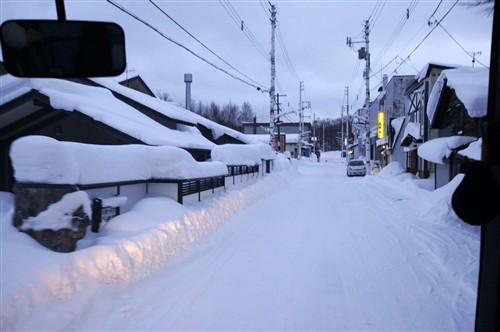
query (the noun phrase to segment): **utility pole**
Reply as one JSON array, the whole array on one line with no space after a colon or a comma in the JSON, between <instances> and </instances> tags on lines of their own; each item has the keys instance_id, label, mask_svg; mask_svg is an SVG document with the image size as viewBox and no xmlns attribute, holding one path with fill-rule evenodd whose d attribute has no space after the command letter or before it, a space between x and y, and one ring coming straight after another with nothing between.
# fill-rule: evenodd
<instances>
[{"instance_id":1,"label":"utility pole","mask_svg":"<svg viewBox=\"0 0 500 332\"><path fill-rule=\"evenodd\" d=\"M299 101L299 148L298 153L299 153L298 157L302 157L302 144L303 126L303 115L302 96L302 92L304 89L304 82L302 81L300 82Z\"/></svg>"},{"instance_id":2,"label":"utility pole","mask_svg":"<svg viewBox=\"0 0 500 332\"><path fill-rule=\"evenodd\" d=\"M341 109L341 158L344 154L344 150L345 146L344 141L344 107L342 104Z\"/></svg>"},{"instance_id":3,"label":"utility pole","mask_svg":"<svg viewBox=\"0 0 500 332\"><path fill-rule=\"evenodd\" d=\"M365 69L364 74L366 91L365 96L365 109L367 110L367 114L370 104L370 63L369 42L369 20L366 20L365 23L364 37L365 41L366 53L364 58L365 60Z\"/></svg>"},{"instance_id":4,"label":"utility pole","mask_svg":"<svg viewBox=\"0 0 500 332\"><path fill-rule=\"evenodd\" d=\"M366 45L358 50L358 59L362 60L363 58L365 61L365 69L363 73L363 76L365 80L365 103L362 112L364 114L359 114L362 119L357 119L363 122L357 125L359 135L358 133L359 144L362 149L360 149L360 153L365 155L365 158L369 156L369 139L367 139L369 132L369 123L370 91L370 64L369 41L369 35L370 29L369 20L366 20L364 26L364 41L352 41L350 37L347 38L347 46L352 47L353 44L359 43L363 43Z\"/></svg>"},{"instance_id":5,"label":"utility pole","mask_svg":"<svg viewBox=\"0 0 500 332\"><path fill-rule=\"evenodd\" d=\"M480 51L476 52L470 52L468 53L472 55L472 67L476 66L475 65L476 59L476 55L480 55L483 53Z\"/></svg>"},{"instance_id":6,"label":"utility pole","mask_svg":"<svg viewBox=\"0 0 500 332\"><path fill-rule=\"evenodd\" d=\"M276 75L275 66L275 41L276 19L276 6L270 3L271 9L271 52L270 56L271 64L271 75L270 98L270 145L274 150L274 115L276 98L275 93L275 79Z\"/></svg>"}]
</instances>

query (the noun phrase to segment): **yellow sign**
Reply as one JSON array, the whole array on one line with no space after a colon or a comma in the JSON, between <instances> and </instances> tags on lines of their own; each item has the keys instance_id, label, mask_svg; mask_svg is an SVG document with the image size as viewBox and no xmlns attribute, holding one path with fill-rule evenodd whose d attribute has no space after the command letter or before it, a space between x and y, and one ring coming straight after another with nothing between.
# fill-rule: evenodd
<instances>
[{"instance_id":1,"label":"yellow sign","mask_svg":"<svg viewBox=\"0 0 500 332\"><path fill-rule=\"evenodd\" d=\"M384 138L384 114L383 112L379 112L378 115L378 134L377 136L379 139Z\"/></svg>"}]
</instances>

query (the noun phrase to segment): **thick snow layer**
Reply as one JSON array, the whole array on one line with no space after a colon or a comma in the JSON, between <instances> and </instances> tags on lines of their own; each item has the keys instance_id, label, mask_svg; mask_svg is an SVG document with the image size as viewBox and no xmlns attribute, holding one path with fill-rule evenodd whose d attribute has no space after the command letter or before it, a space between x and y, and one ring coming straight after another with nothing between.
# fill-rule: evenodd
<instances>
[{"instance_id":1,"label":"thick snow layer","mask_svg":"<svg viewBox=\"0 0 500 332\"><path fill-rule=\"evenodd\" d=\"M391 125L394 130L394 136L393 143L398 138L401 130L403 126L405 120L405 116L404 116L393 119L391 122Z\"/></svg>"},{"instance_id":2,"label":"thick snow layer","mask_svg":"<svg viewBox=\"0 0 500 332\"><path fill-rule=\"evenodd\" d=\"M248 144L255 143L257 142L250 136L224 126L220 125L197 114L181 107L175 103L170 102L166 102L162 100L123 86L109 78L92 78L93 81L111 90L121 94L155 110L160 113L170 118L193 124L200 124L210 129L215 139L216 139L225 134Z\"/></svg>"},{"instance_id":3,"label":"thick snow layer","mask_svg":"<svg viewBox=\"0 0 500 332\"><path fill-rule=\"evenodd\" d=\"M405 173L405 170L401 163L396 161L393 161L383 168L382 169L378 174L379 177L393 177Z\"/></svg>"},{"instance_id":4,"label":"thick snow layer","mask_svg":"<svg viewBox=\"0 0 500 332\"><path fill-rule=\"evenodd\" d=\"M430 95L427 110L429 121L433 122L436 111L442 91L445 86L455 90L456 95L466 108L469 116L475 118L479 118L485 116L487 111L489 76L489 68L459 68L453 69L443 70L438 78Z\"/></svg>"},{"instance_id":5,"label":"thick snow layer","mask_svg":"<svg viewBox=\"0 0 500 332\"><path fill-rule=\"evenodd\" d=\"M417 140L422 138L421 133L421 124L419 123L412 122L408 122L405 128L404 133L402 137L401 142L409 135L410 135L415 139Z\"/></svg>"},{"instance_id":6,"label":"thick snow layer","mask_svg":"<svg viewBox=\"0 0 500 332\"><path fill-rule=\"evenodd\" d=\"M454 136L450 137L445 137L437 138L430 140L419 146L418 151L419 157L437 164L445 164L444 159L449 157L453 151L455 149L459 147L470 143L478 139L476 137L464 136Z\"/></svg>"},{"instance_id":7,"label":"thick snow layer","mask_svg":"<svg viewBox=\"0 0 500 332\"><path fill-rule=\"evenodd\" d=\"M468 147L464 149L459 151L458 153L463 156L466 156L471 159L477 160L481 160L482 156L482 138L479 138L477 141L470 143Z\"/></svg>"},{"instance_id":8,"label":"thick snow layer","mask_svg":"<svg viewBox=\"0 0 500 332\"><path fill-rule=\"evenodd\" d=\"M220 162L198 162L186 151L180 148L169 146L154 147L143 145L130 145L108 146L84 144L71 142L61 142L45 136L27 136L14 141L11 147L10 155L13 165L15 179L19 182L58 184L88 184L151 179L181 179L207 177L227 174L227 166Z\"/></svg>"},{"instance_id":9,"label":"thick snow layer","mask_svg":"<svg viewBox=\"0 0 500 332\"><path fill-rule=\"evenodd\" d=\"M75 191L77 192L68 193L59 201L50 205L47 210L43 211L38 215L25 220L21 228L24 230L32 229L38 231L46 229L50 229L56 231L62 229L69 229L73 228L72 220L73 216L67 212L70 211L76 211L78 208L83 207L83 212L89 216L91 216L90 200L86 193L82 191Z\"/></svg>"},{"instance_id":10,"label":"thick snow layer","mask_svg":"<svg viewBox=\"0 0 500 332\"><path fill-rule=\"evenodd\" d=\"M347 178L343 160L324 152L321 163L300 159L287 171L259 177L257 181L216 194L213 198L190 206L184 206L164 197L150 197L141 201L129 212L112 219L99 234L88 234L86 247L70 254L54 253L38 245L31 238L11 227L13 199L11 194L0 194L2 265L1 330L321 330L473 330L474 323L479 253L479 229L460 222L450 210L451 193L455 182L434 192L421 189L421 179L387 176L398 167L393 166L375 176Z\"/></svg>"},{"instance_id":11,"label":"thick snow layer","mask_svg":"<svg viewBox=\"0 0 500 332\"><path fill-rule=\"evenodd\" d=\"M217 161L223 162L228 165L246 165L251 166L255 165L260 164L262 159L258 145L225 144L214 147L211 152L211 156L212 160Z\"/></svg>"},{"instance_id":12,"label":"thick snow layer","mask_svg":"<svg viewBox=\"0 0 500 332\"><path fill-rule=\"evenodd\" d=\"M17 86L13 93L25 92L34 89L49 97L50 103L53 108L70 112L77 111L150 145L166 145L187 148L193 148L210 150L215 144L208 140L199 133L185 132L170 129L158 123L127 104L114 97L110 90L103 88L90 86L69 81L56 79L33 79L27 80L15 78L8 75L2 75L3 80L12 81L10 85Z\"/></svg>"}]
</instances>

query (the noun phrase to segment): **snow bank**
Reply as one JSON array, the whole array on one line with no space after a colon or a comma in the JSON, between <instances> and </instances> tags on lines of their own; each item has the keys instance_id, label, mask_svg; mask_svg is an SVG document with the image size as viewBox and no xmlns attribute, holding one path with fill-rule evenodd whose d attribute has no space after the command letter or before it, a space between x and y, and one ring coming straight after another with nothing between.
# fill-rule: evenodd
<instances>
[{"instance_id":1,"label":"snow bank","mask_svg":"<svg viewBox=\"0 0 500 332\"><path fill-rule=\"evenodd\" d=\"M485 116L487 112L488 91L489 81L489 68L459 68L453 69L443 70L437 80L430 95L427 110L429 120L432 124L436 112L442 91L446 86L454 90L456 95L464 105L470 117L477 118Z\"/></svg>"},{"instance_id":2,"label":"snow bank","mask_svg":"<svg viewBox=\"0 0 500 332\"><path fill-rule=\"evenodd\" d=\"M188 152L180 148L169 146L154 147L143 145L130 145L108 146L94 145L69 142L61 142L45 136L26 136L13 142L10 153L13 165L15 178L19 182L56 184L86 184L114 182L136 180L145 180L153 178L167 178L174 179L208 177L227 174L227 166L220 162L196 162Z\"/></svg>"},{"instance_id":3,"label":"snow bank","mask_svg":"<svg viewBox=\"0 0 500 332\"><path fill-rule=\"evenodd\" d=\"M405 170L401 163L396 161L393 161L386 166L379 172L377 176L384 177L391 177L399 175L405 173Z\"/></svg>"},{"instance_id":4,"label":"snow bank","mask_svg":"<svg viewBox=\"0 0 500 332\"><path fill-rule=\"evenodd\" d=\"M419 157L437 164L444 164L444 159L450 156L454 149L467 144L476 140L476 137L466 136L453 136L451 137L442 137L433 139L426 142L421 145L418 149L418 153Z\"/></svg>"},{"instance_id":5,"label":"snow bank","mask_svg":"<svg viewBox=\"0 0 500 332\"><path fill-rule=\"evenodd\" d=\"M63 330L88 309L88 303L97 302L102 286L109 288L116 284L125 284L144 279L159 269L174 257L199 242L229 218L243 210L246 206L269 195L287 183L287 173L272 173L248 186L234 191L230 189L216 198L189 207L183 206L171 199L160 197L142 199L130 211L112 219L94 241L93 246L68 254L60 254L54 253L36 244L26 235L7 225L2 225L2 243L3 247L2 268L1 320L3 329L8 330L24 329L37 329L36 322L50 320L52 328ZM2 195L2 220L12 220L13 204L11 195ZM51 308L59 305L61 301L66 301L68 312L52 312Z\"/></svg>"},{"instance_id":6,"label":"snow bank","mask_svg":"<svg viewBox=\"0 0 500 332\"><path fill-rule=\"evenodd\" d=\"M291 167L290 156L288 152L288 155L279 153L276 158L273 162L273 171L278 171L278 172L282 171L287 170Z\"/></svg>"}]
</instances>

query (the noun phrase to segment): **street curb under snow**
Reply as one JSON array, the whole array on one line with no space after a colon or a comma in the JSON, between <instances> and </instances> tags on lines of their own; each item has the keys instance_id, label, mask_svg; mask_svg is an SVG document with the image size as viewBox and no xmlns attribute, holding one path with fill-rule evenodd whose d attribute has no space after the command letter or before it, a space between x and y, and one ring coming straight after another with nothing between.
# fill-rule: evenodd
<instances>
[{"instance_id":1,"label":"street curb under snow","mask_svg":"<svg viewBox=\"0 0 500 332\"><path fill-rule=\"evenodd\" d=\"M168 210L174 208L179 210L176 220L166 220L139 231L132 237L116 239L112 237L112 228L108 231L110 237L99 238L93 246L68 254L59 254L60 264L35 273L16 283L14 287L3 288L1 318L3 330L12 330L24 318L40 311L40 306L50 311L54 298L63 301L78 298L77 303L82 306L98 296L99 284L131 283L146 278L191 246L195 245L225 222L229 218L241 211L247 206L273 193L276 189L285 185L294 167L286 171L275 173L258 178L256 182L248 184L244 187L230 188L206 201L189 206L182 206L167 198L149 198L145 200L160 200ZM115 226L119 228L121 220L112 220ZM133 210L118 217L126 219L128 214L133 214ZM81 312L74 307L70 312ZM68 317L68 323L77 317ZM61 329L66 325L61 321ZM140 219L132 222L141 223Z\"/></svg>"}]
</instances>

